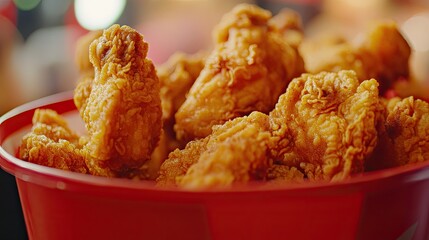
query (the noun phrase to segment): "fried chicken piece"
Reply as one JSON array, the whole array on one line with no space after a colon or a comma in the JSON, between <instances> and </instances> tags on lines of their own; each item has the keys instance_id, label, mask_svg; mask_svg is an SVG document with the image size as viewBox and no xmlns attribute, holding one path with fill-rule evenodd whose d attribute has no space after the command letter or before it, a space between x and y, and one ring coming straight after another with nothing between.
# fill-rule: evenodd
<instances>
[{"instance_id":1,"label":"fried chicken piece","mask_svg":"<svg viewBox=\"0 0 429 240\"><path fill-rule=\"evenodd\" d=\"M278 14L274 16L268 21L268 25L273 29L278 32L282 34L288 44L297 49L302 42L304 37L302 22L300 15L295 11L291 9L286 8L281 10Z\"/></svg>"},{"instance_id":2,"label":"fried chicken piece","mask_svg":"<svg viewBox=\"0 0 429 240\"><path fill-rule=\"evenodd\" d=\"M150 175L155 176L154 174L162 163L175 148L183 148L185 146L176 140L176 135L173 127L175 123L174 115L185 100L186 95L200 73L204 66L204 61L205 53L201 52L193 55L187 55L183 53L177 53L170 57L169 61L158 67L157 71L160 83L160 93L162 109L163 131L158 146L154 151L150 159L151 169L154 169Z\"/></svg>"},{"instance_id":3,"label":"fried chicken piece","mask_svg":"<svg viewBox=\"0 0 429 240\"><path fill-rule=\"evenodd\" d=\"M170 153L167 158L162 164L159 171L159 175L156 181L159 186L173 186L177 183L180 178L184 176L190 167L195 164L199 160L200 156L207 148L207 144L210 138L208 137L202 139L191 141L187 144L185 148L181 150L177 149Z\"/></svg>"},{"instance_id":4,"label":"fried chicken piece","mask_svg":"<svg viewBox=\"0 0 429 240\"><path fill-rule=\"evenodd\" d=\"M96 31L92 31L88 33L80 38L79 39L76 44L75 57L76 65L81 73L83 72L90 71L94 72L94 69L92 64L90 61L89 52L89 48L92 42L102 36L103 32L102 30L98 30Z\"/></svg>"},{"instance_id":5,"label":"fried chicken piece","mask_svg":"<svg viewBox=\"0 0 429 240\"><path fill-rule=\"evenodd\" d=\"M170 154L168 159L161 165L160 175L157 181L159 185L167 185L176 183L180 186L190 188L225 187L235 183L243 183L253 180L259 180L264 179L270 162L267 156L268 149L267 147L271 134L268 132L269 124L268 116L259 112L253 112L249 116L236 118L227 122L223 125L215 126L212 134L205 138L189 142L186 146L184 150L177 150Z\"/></svg>"},{"instance_id":6,"label":"fried chicken piece","mask_svg":"<svg viewBox=\"0 0 429 240\"><path fill-rule=\"evenodd\" d=\"M147 57L148 45L140 34L128 26L114 25L104 31L102 36L91 43L89 51L90 55L90 60L94 67L95 75L90 94L83 112L83 119L88 132L88 142L84 148L88 167L92 174L106 176L126 176L129 172L139 168L148 160L159 139L161 130L161 106L159 92L159 83L153 63Z\"/></svg>"},{"instance_id":7,"label":"fried chicken piece","mask_svg":"<svg viewBox=\"0 0 429 240\"><path fill-rule=\"evenodd\" d=\"M80 76L78 80L77 85L74 91L74 102L77 108L80 112L81 116L83 116L83 111L86 107L87 100L91 92L94 75L94 69L92 64L89 59L89 46L93 41L101 36L103 32L101 30L90 32L79 39L77 43L76 51L75 56L76 60L76 64L80 72Z\"/></svg>"},{"instance_id":8,"label":"fried chicken piece","mask_svg":"<svg viewBox=\"0 0 429 240\"><path fill-rule=\"evenodd\" d=\"M294 167L290 167L285 165L279 164L272 164L267 171L267 180L271 183L300 183L304 182L304 175L298 168Z\"/></svg>"},{"instance_id":9,"label":"fried chicken piece","mask_svg":"<svg viewBox=\"0 0 429 240\"><path fill-rule=\"evenodd\" d=\"M186 142L193 139L207 137L212 131L212 126L220 124L236 117L244 116L253 111L259 111L267 113L273 108L280 94L283 93L289 81L303 72L303 62L296 50L286 43L280 33L269 29L268 22L271 16L270 12L253 5L241 4L236 7L229 13L224 16L214 32L215 40L215 48L206 60L204 68L191 88L185 101L176 114L176 123L175 127L177 138L182 141Z\"/></svg>"},{"instance_id":10,"label":"fried chicken piece","mask_svg":"<svg viewBox=\"0 0 429 240\"><path fill-rule=\"evenodd\" d=\"M415 100L414 97L408 97L404 99L394 98L383 101L383 114L380 119L381 123L378 128L379 134L379 140L373 156L366 162L366 170L375 170L405 165L424 161L429 159L429 103L421 100Z\"/></svg>"},{"instance_id":11,"label":"fried chicken piece","mask_svg":"<svg viewBox=\"0 0 429 240\"><path fill-rule=\"evenodd\" d=\"M179 52L170 57L167 62L157 68L157 71L160 83L160 91L163 114L163 120L166 122L174 121L174 115L185 100L186 95L204 67L204 61L206 54L202 52L193 55L189 55Z\"/></svg>"},{"instance_id":12,"label":"fried chicken piece","mask_svg":"<svg viewBox=\"0 0 429 240\"><path fill-rule=\"evenodd\" d=\"M376 113L379 104L378 93L378 83L375 79L363 81L360 85L355 73L351 71L340 71L336 73L323 72L315 75L305 74L291 82L285 94L281 96L274 110L270 113L272 134L275 141L270 141L271 154L275 163L290 167L295 167L305 173L306 178L313 180L329 180L336 181L348 178L351 174L363 172L364 168L364 161L372 152L377 142Z\"/></svg>"},{"instance_id":13,"label":"fried chicken piece","mask_svg":"<svg viewBox=\"0 0 429 240\"><path fill-rule=\"evenodd\" d=\"M361 82L368 79L374 78L378 80L380 84L380 94L384 94L387 89L389 89L396 80L409 77L409 66L408 64L411 52L410 47L407 42L401 34L394 22L383 22L375 25L366 35L363 42L358 47L348 42L340 41L335 42L317 41L309 41L305 42L300 45L300 52L304 59L306 70L310 73L318 73L324 71L330 71L337 72L341 70L354 70L357 74L358 78Z\"/></svg>"},{"instance_id":14,"label":"fried chicken piece","mask_svg":"<svg viewBox=\"0 0 429 240\"><path fill-rule=\"evenodd\" d=\"M417 99L420 99L428 102L429 100L429 82L425 81L421 81L416 79L411 78L406 81L399 81L395 82L393 88L392 92L397 96L403 98L409 97L412 96Z\"/></svg>"},{"instance_id":15,"label":"fried chicken piece","mask_svg":"<svg viewBox=\"0 0 429 240\"><path fill-rule=\"evenodd\" d=\"M157 146L152 153L150 159L141 167L139 175L137 178L141 180L156 180L159 174L159 170L161 165L168 157L169 153L176 149L180 147L180 146L176 139L165 133L163 130L160 136L160 139Z\"/></svg>"},{"instance_id":16,"label":"fried chicken piece","mask_svg":"<svg viewBox=\"0 0 429 240\"><path fill-rule=\"evenodd\" d=\"M19 157L24 160L30 162L50 167L82 173L89 173L88 169L85 164L85 160L81 150L81 146L79 143L79 138L68 126L67 122L53 110L45 110L37 109L33 116L33 126L31 132L24 136L19 151Z\"/></svg>"}]
</instances>

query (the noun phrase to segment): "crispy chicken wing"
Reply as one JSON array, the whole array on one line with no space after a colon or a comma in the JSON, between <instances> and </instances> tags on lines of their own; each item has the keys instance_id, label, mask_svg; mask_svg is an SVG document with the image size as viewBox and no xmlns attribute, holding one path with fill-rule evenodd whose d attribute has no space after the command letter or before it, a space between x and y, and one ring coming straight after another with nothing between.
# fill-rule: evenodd
<instances>
[{"instance_id":1,"label":"crispy chicken wing","mask_svg":"<svg viewBox=\"0 0 429 240\"><path fill-rule=\"evenodd\" d=\"M184 150L177 150L170 154L168 158L161 167L159 178L157 180L159 185L177 184L183 187L191 188L214 187L222 187L229 186L234 183L243 183L252 180L264 179L270 162L268 158L268 142L271 136L268 130L269 126L268 116L259 112L253 112L249 116L236 118L227 122L223 125L215 126L212 134L205 138L189 142Z\"/></svg>"},{"instance_id":2,"label":"crispy chicken wing","mask_svg":"<svg viewBox=\"0 0 429 240\"><path fill-rule=\"evenodd\" d=\"M424 161L429 159L429 103L421 100L415 100L412 96L404 99L396 98L383 101L383 113L380 119L380 123L378 129L379 140L373 156L366 162L366 170L374 170L404 165Z\"/></svg>"},{"instance_id":3,"label":"crispy chicken wing","mask_svg":"<svg viewBox=\"0 0 429 240\"><path fill-rule=\"evenodd\" d=\"M29 162L65 170L83 173L89 173L88 169L86 166L84 157L81 149L82 147L79 141L79 137L69 129L67 122L53 110L36 110L33 119L33 126L31 132L25 135L22 140L19 152L20 158Z\"/></svg>"},{"instance_id":4,"label":"crispy chicken wing","mask_svg":"<svg viewBox=\"0 0 429 240\"><path fill-rule=\"evenodd\" d=\"M269 31L268 22L271 16L270 12L252 5L240 4L224 17L214 31L215 39L215 48L206 60L204 68L191 88L185 101L176 114L176 123L175 128L178 139L186 142L195 138L203 138L210 134L214 125L221 124L232 118L246 115L255 110L268 113L273 108L279 96L285 89L289 81L303 71L303 62L296 50L286 43L280 33L276 31Z\"/></svg>"},{"instance_id":5,"label":"crispy chicken wing","mask_svg":"<svg viewBox=\"0 0 429 240\"><path fill-rule=\"evenodd\" d=\"M363 81L360 85L355 73L351 71L340 71L336 73L323 72L315 75L305 74L291 82L285 94L281 96L274 110L270 113L272 134L275 141L270 142L271 153L275 163L291 167L295 167L303 171L308 179L318 180L319 179L337 181L348 177L354 173L361 173L364 169L364 161L373 150L377 142L376 117L376 111L379 104L378 93L378 84L376 80Z\"/></svg>"},{"instance_id":6,"label":"crispy chicken wing","mask_svg":"<svg viewBox=\"0 0 429 240\"><path fill-rule=\"evenodd\" d=\"M346 42L307 41L300 45L300 52L304 59L306 70L310 73L316 73L324 71L354 70L357 74L359 80L362 81L373 78L377 79L380 84L380 93L383 94L397 80L401 78L408 78L409 74L409 66L408 64L411 52L410 47L399 31L395 23L391 22L383 22L375 25L368 32L359 46L354 46L353 44Z\"/></svg>"},{"instance_id":7,"label":"crispy chicken wing","mask_svg":"<svg viewBox=\"0 0 429 240\"><path fill-rule=\"evenodd\" d=\"M159 83L153 63L146 58L148 45L140 34L128 26L114 25L104 31L102 36L90 44L90 60L94 67L95 75L90 94L83 112L83 119L89 135L88 142L84 148L88 166L92 174L107 176L122 176L131 170L139 168L148 160L160 137L161 125L161 106L159 92Z\"/></svg>"}]
</instances>

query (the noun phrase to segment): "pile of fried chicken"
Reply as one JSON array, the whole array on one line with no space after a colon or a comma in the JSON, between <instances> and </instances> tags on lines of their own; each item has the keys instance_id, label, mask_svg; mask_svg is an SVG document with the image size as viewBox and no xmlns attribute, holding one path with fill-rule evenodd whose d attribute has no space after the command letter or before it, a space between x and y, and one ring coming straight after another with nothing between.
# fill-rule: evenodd
<instances>
[{"instance_id":1,"label":"pile of fried chicken","mask_svg":"<svg viewBox=\"0 0 429 240\"><path fill-rule=\"evenodd\" d=\"M394 22L381 22L374 25L360 44L356 45L335 37L316 41L305 39L299 15L290 10L284 10L274 17L270 12L253 5L240 4L224 16L214 30L213 50L190 55L179 53L173 55L168 62L157 68L147 57L148 45L140 34L130 27L114 25L103 31L92 32L82 38L77 49L77 60L81 75L74 93L74 101L88 133L80 137L70 129L66 121L53 110L41 109L35 111L32 130L23 138L19 153L20 158L30 162L66 170L100 176L155 180L159 186L178 186L186 188L224 187L254 181L269 183L295 183L317 181L340 181L364 172L421 162L429 159L429 104L412 96L385 98L386 94L398 80L409 79L410 48Z\"/></svg>"}]
</instances>

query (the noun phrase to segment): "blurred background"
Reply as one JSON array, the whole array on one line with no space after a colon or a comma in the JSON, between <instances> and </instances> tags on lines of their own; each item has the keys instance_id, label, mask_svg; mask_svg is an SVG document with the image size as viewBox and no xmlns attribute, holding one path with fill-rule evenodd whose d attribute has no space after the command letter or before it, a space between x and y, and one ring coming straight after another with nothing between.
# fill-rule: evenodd
<instances>
[{"instance_id":1,"label":"blurred background","mask_svg":"<svg viewBox=\"0 0 429 240\"><path fill-rule=\"evenodd\" d=\"M222 15L238 3L243 2L253 3L269 10L276 14L281 8L292 8L301 15L306 35L310 37L322 34L340 34L352 40L374 20L389 18L395 20L412 47L413 51L410 67L415 79L429 86L429 0L258 0L254 1L218 0L73 0L0 0L0 115L23 103L56 93L74 89L78 73L75 65L74 52L77 39L89 31L109 27L112 23L126 24L139 30L150 45L149 56L156 65L162 64L173 52L180 51L190 53L209 48L211 40L211 31ZM26 233L14 180L12 176L0 170L0 224L1 239L27 239Z\"/></svg>"}]
</instances>

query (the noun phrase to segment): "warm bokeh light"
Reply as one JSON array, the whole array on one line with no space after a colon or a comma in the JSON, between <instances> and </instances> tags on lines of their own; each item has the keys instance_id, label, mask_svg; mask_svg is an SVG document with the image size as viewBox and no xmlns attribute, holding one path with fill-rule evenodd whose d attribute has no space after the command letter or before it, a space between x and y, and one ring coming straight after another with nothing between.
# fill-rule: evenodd
<instances>
[{"instance_id":1,"label":"warm bokeh light","mask_svg":"<svg viewBox=\"0 0 429 240\"><path fill-rule=\"evenodd\" d=\"M424 14L419 14L415 15L410 18L403 24L402 29L409 40L412 46L415 51L429 51L429 12Z\"/></svg>"},{"instance_id":2,"label":"warm bokeh light","mask_svg":"<svg viewBox=\"0 0 429 240\"><path fill-rule=\"evenodd\" d=\"M120 17L124 10L126 4L126 0L75 0L75 11L76 17L80 25L85 28L89 30L95 30L99 29L106 28L115 22Z\"/></svg>"},{"instance_id":3,"label":"warm bokeh light","mask_svg":"<svg viewBox=\"0 0 429 240\"><path fill-rule=\"evenodd\" d=\"M15 5L21 10L28 11L33 9L42 1L40 0L14 0Z\"/></svg>"}]
</instances>

